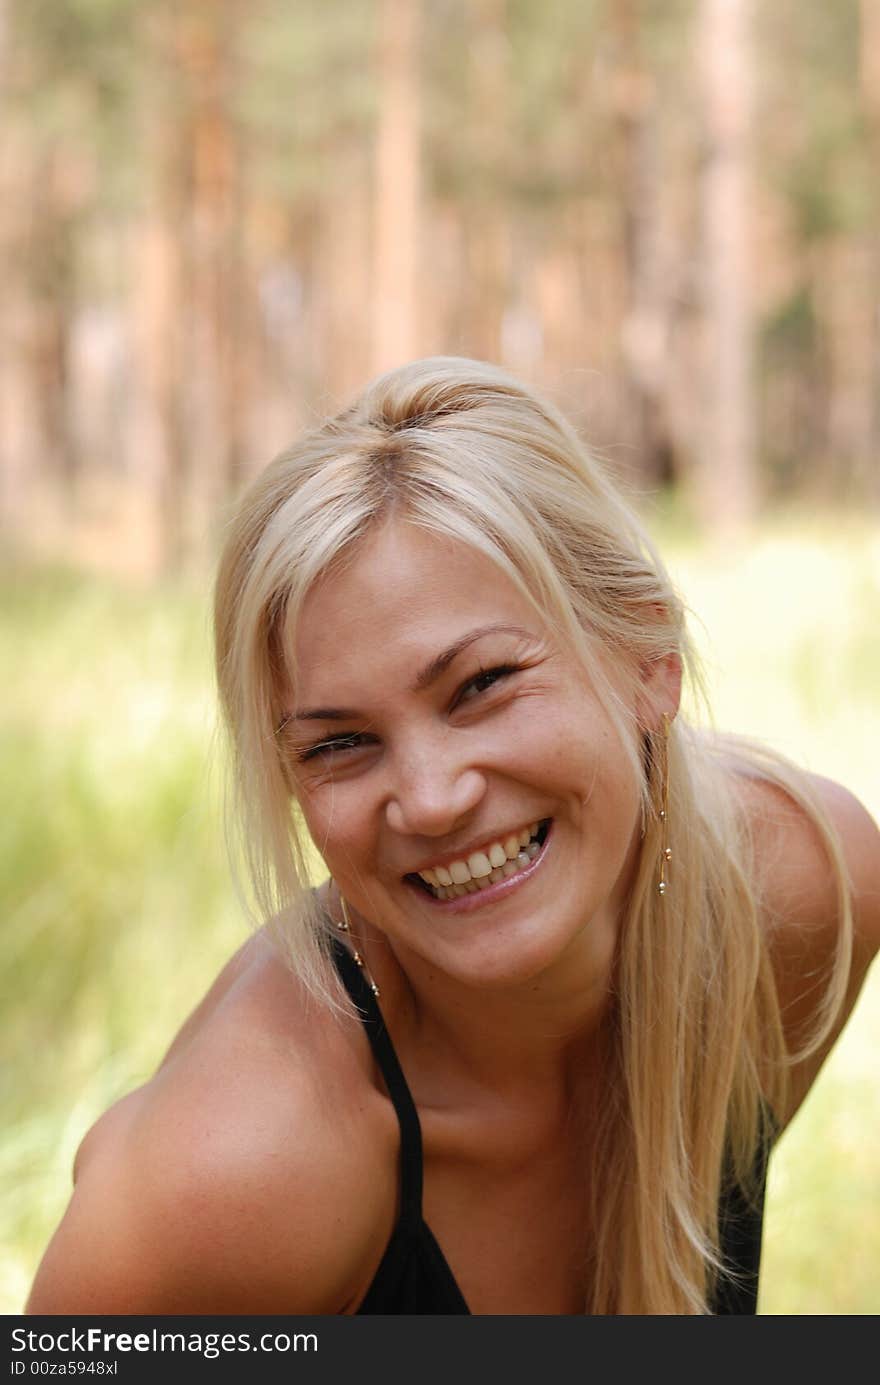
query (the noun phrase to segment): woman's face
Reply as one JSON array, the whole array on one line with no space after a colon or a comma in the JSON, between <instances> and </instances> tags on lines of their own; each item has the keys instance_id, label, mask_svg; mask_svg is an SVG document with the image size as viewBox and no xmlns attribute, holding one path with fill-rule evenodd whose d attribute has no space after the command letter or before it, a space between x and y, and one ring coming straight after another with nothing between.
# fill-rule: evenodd
<instances>
[{"instance_id":1,"label":"woman's face","mask_svg":"<svg viewBox=\"0 0 880 1385\"><path fill-rule=\"evenodd\" d=\"M347 902L385 934L404 967L426 963L469 985L510 985L529 981L583 954L592 968L610 968L620 914L637 848L640 812L637 780L613 724L577 661L553 641L544 622L491 561L468 547L394 520L370 536L346 569L322 579L305 601L294 644L299 681L287 731L298 796L311 835ZM648 698L655 725L664 709ZM603 672L622 687L609 662Z\"/></svg>"}]
</instances>

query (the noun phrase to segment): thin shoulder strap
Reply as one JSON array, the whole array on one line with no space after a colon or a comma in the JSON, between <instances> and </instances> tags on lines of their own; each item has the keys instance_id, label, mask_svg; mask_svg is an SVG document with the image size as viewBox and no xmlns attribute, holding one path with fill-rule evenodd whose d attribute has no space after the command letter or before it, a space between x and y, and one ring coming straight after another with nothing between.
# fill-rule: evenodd
<instances>
[{"instance_id":1,"label":"thin shoulder strap","mask_svg":"<svg viewBox=\"0 0 880 1385\"><path fill-rule=\"evenodd\" d=\"M399 1122L401 1142L401 1221L416 1222L422 1219L422 1138L418 1114L376 1000L362 972L341 940L333 938L333 954L338 973L351 1000L361 1013L362 1022L376 1062L380 1070Z\"/></svg>"}]
</instances>

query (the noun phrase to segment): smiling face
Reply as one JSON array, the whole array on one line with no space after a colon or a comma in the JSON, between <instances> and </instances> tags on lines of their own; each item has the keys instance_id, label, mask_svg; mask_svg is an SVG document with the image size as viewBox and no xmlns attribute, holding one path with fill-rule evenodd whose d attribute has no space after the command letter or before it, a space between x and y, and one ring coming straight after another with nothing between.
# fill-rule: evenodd
<instances>
[{"instance_id":1,"label":"smiling face","mask_svg":"<svg viewBox=\"0 0 880 1385\"><path fill-rule=\"evenodd\" d=\"M434 967L468 985L515 985L565 967L577 957L594 976L607 975L638 844L640 813L639 785L619 735L579 662L552 640L544 621L495 565L476 550L394 520L369 536L346 569L325 577L307 596L295 636L296 695L285 734L298 797L310 833L344 896L358 913L383 932L406 969ZM609 660L602 671L627 695ZM649 702L659 721L662 696Z\"/></svg>"}]
</instances>

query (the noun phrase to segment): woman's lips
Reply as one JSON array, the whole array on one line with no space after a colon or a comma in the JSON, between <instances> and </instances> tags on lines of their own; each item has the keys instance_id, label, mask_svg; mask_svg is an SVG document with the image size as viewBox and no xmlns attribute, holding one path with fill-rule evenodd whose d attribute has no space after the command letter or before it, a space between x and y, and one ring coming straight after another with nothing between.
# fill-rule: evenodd
<instances>
[{"instance_id":1,"label":"woman's lips","mask_svg":"<svg viewBox=\"0 0 880 1385\"><path fill-rule=\"evenodd\" d=\"M425 901L431 908L450 913L465 913L502 900L530 879L541 866L546 856L552 835L553 825L551 821L538 853L532 861L515 875L497 882L483 889L450 899L438 899L426 889L406 878L407 885Z\"/></svg>"}]
</instances>

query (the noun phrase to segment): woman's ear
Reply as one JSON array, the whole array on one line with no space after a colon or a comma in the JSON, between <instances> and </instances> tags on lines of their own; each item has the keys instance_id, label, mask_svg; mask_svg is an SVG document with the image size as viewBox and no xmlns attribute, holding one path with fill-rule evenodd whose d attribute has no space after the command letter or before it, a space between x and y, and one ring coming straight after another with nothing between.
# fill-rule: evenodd
<instances>
[{"instance_id":1,"label":"woman's ear","mask_svg":"<svg viewBox=\"0 0 880 1385\"><path fill-rule=\"evenodd\" d=\"M664 714L672 721L677 713L680 701L682 676L682 664L678 651L654 659L643 661L640 666L636 697L636 712L638 723L645 731L654 732L660 729Z\"/></svg>"}]
</instances>

